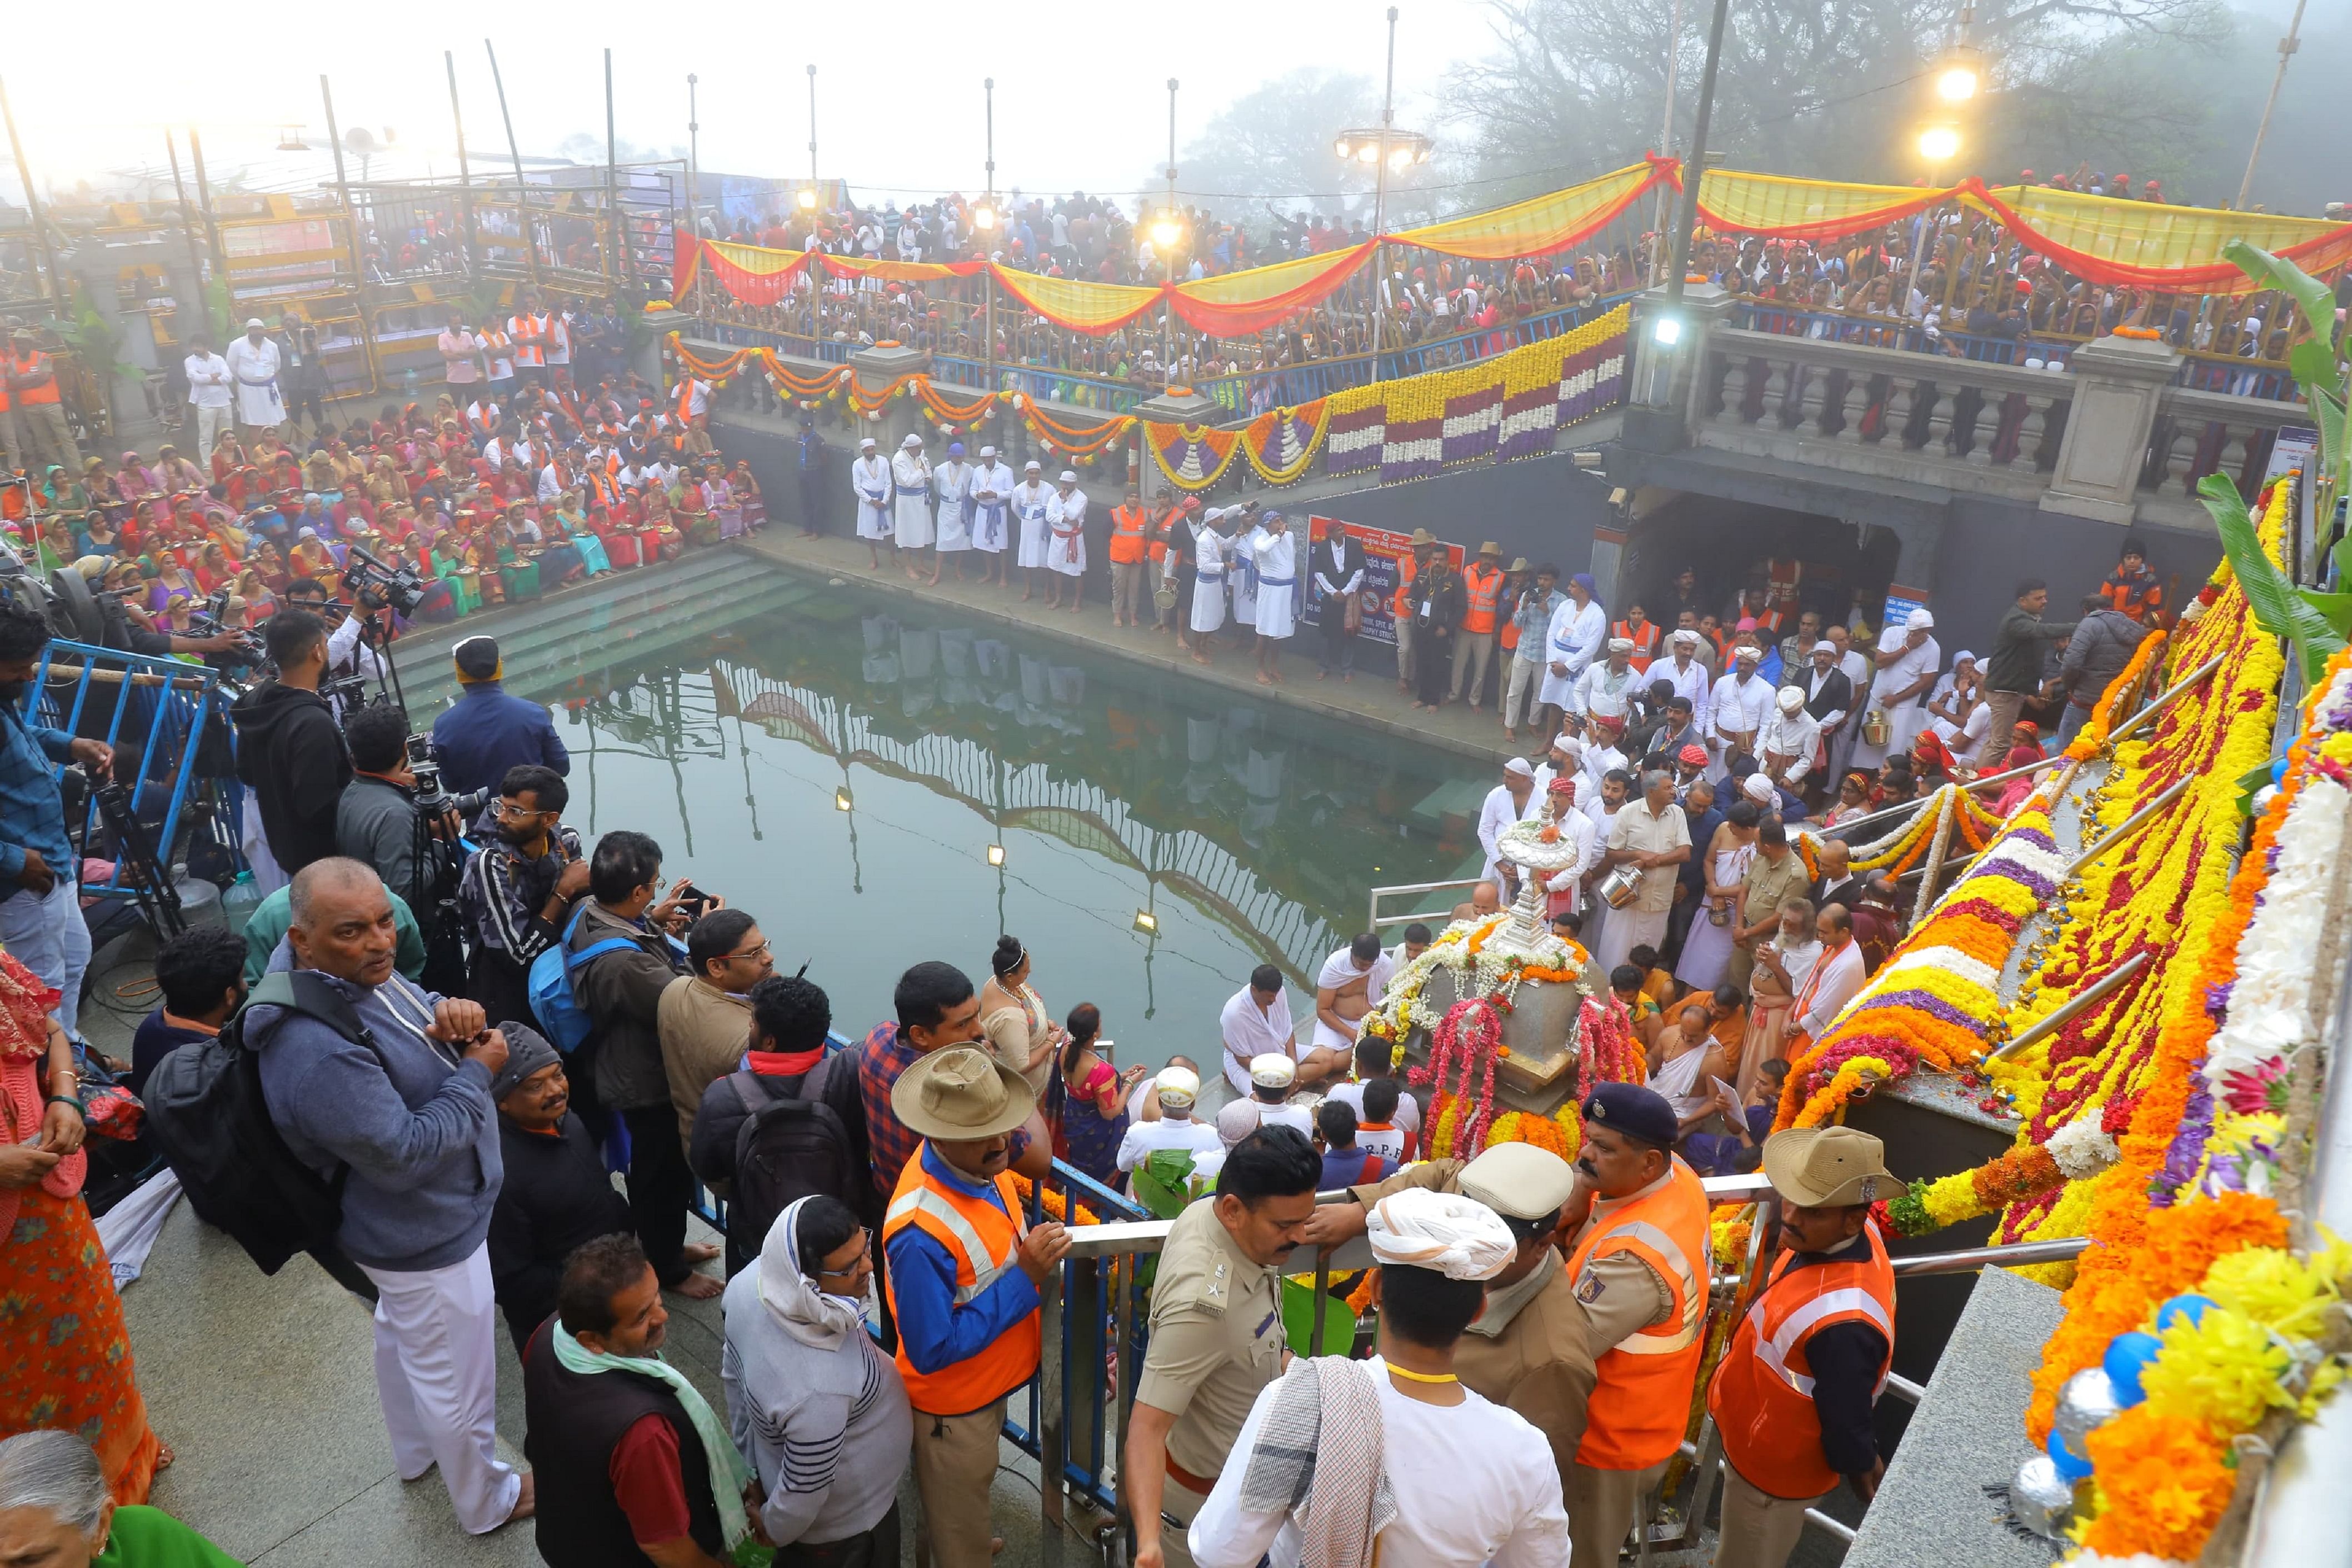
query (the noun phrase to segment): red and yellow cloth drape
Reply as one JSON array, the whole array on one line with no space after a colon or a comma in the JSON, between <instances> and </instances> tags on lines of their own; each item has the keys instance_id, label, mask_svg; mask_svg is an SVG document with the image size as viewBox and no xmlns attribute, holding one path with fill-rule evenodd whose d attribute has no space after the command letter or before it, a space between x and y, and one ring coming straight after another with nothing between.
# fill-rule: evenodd
<instances>
[{"instance_id":1,"label":"red and yellow cloth drape","mask_svg":"<svg viewBox=\"0 0 2352 1568\"><path fill-rule=\"evenodd\" d=\"M2005 226L2027 248L2093 282L2185 292L2244 293L2260 287L2221 256L2230 239L2243 238L2318 274L2352 261L2352 223L2167 205L2032 186L1989 187L1974 175L1940 189L1801 179L1713 169L1701 181L1699 206L1704 222L1717 231L1820 242L1842 238L1906 218L1932 205L1958 200ZM1252 334L1331 297L1370 262L1374 242L1193 281L1148 287L1039 276L985 262L900 263L698 240L680 230L673 267L673 298L680 300L704 272L734 298L748 304L774 305L809 266L831 274L913 282L985 275L1023 306L1052 323L1087 335L1106 335L1164 306L1193 328L1224 337ZM1652 155L1582 184L1507 206L1383 236L1384 242L1485 261L1547 256L1581 244L1662 185L1682 186L1680 162Z\"/></svg>"}]
</instances>

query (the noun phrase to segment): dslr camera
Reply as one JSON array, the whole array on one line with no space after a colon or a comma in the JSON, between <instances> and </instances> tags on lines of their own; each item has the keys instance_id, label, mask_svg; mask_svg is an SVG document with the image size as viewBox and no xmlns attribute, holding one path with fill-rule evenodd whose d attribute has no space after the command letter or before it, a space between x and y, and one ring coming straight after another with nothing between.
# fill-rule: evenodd
<instances>
[{"instance_id":1,"label":"dslr camera","mask_svg":"<svg viewBox=\"0 0 2352 1568\"><path fill-rule=\"evenodd\" d=\"M429 737L413 732L405 738L407 763L415 783L415 807L427 819L436 819L454 811L461 821L471 821L487 805L493 792L488 786L458 795L446 791Z\"/></svg>"}]
</instances>

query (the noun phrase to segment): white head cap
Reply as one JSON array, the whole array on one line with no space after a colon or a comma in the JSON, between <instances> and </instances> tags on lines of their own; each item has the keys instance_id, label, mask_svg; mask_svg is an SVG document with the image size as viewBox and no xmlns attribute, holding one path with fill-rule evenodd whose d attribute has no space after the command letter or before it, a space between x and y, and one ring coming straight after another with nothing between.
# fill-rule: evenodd
<instances>
[{"instance_id":1,"label":"white head cap","mask_svg":"<svg viewBox=\"0 0 2352 1568\"><path fill-rule=\"evenodd\" d=\"M1074 470L1064 469L1059 476L1059 482L1073 483L1077 481L1077 477Z\"/></svg>"},{"instance_id":2,"label":"white head cap","mask_svg":"<svg viewBox=\"0 0 2352 1568\"><path fill-rule=\"evenodd\" d=\"M982 458L994 458L997 449L992 446L983 446L979 450L979 455Z\"/></svg>"},{"instance_id":3,"label":"white head cap","mask_svg":"<svg viewBox=\"0 0 2352 1568\"><path fill-rule=\"evenodd\" d=\"M1673 633L1670 640L1676 644L1696 647L1699 640L1699 634L1695 630L1688 628L1680 628Z\"/></svg>"},{"instance_id":4,"label":"white head cap","mask_svg":"<svg viewBox=\"0 0 2352 1568\"><path fill-rule=\"evenodd\" d=\"M1777 792L1770 779L1761 772L1748 776L1741 785L1742 791L1749 799L1760 805L1772 804L1777 798Z\"/></svg>"},{"instance_id":5,"label":"white head cap","mask_svg":"<svg viewBox=\"0 0 2352 1568\"><path fill-rule=\"evenodd\" d=\"M914 447L919 447L922 444L921 437L916 434L910 433L904 437L901 444L902 448Z\"/></svg>"},{"instance_id":6,"label":"white head cap","mask_svg":"<svg viewBox=\"0 0 2352 1568\"><path fill-rule=\"evenodd\" d=\"M1267 1089L1286 1088L1296 1079L1296 1065L1288 1056L1280 1053L1267 1052L1253 1058L1250 1063L1250 1077L1254 1085Z\"/></svg>"},{"instance_id":7,"label":"white head cap","mask_svg":"<svg viewBox=\"0 0 2352 1568\"><path fill-rule=\"evenodd\" d=\"M1513 756L1507 760L1504 765L1504 772L1518 776L1531 778L1533 774L1533 767L1524 757Z\"/></svg>"},{"instance_id":8,"label":"white head cap","mask_svg":"<svg viewBox=\"0 0 2352 1568\"><path fill-rule=\"evenodd\" d=\"M1936 624L1934 617L1928 609L1924 606L1912 610L1905 624L1908 630L1932 630Z\"/></svg>"},{"instance_id":9,"label":"white head cap","mask_svg":"<svg viewBox=\"0 0 2352 1568\"><path fill-rule=\"evenodd\" d=\"M1024 471L1031 470L1042 471L1042 464L1037 460L1033 458L1024 463Z\"/></svg>"},{"instance_id":10,"label":"white head cap","mask_svg":"<svg viewBox=\"0 0 2352 1568\"><path fill-rule=\"evenodd\" d=\"M1802 707L1805 700L1801 691L1793 686L1780 689L1777 697L1778 707L1785 714L1794 714Z\"/></svg>"},{"instance_id":11,"label":"white head cap","mask_svg":"<svg viewBox=\"0 0 2352 1568\"><path fill-rule=\"evenodd\" d=\"M875 438L868 437L860 439L859 443L860 448L873 447L877 446Z\"/></svg>"},{"instance_id":12,"label":"white head cap","mask_svg":"<svg viewBox=\"0 0 2352 1568\"><path fill-rule=\"evenodd\" d=\"M1835 657L1839 651L1833 642L1824 638L1815 643L1810 651L1816 654L1826 653Z\"/></svg>"},{"instance_id":13,"label":"white head cap","mask_svg":"<svg viewBox=\"0 0 2352 1568\"><path fill-rule=\"evenodd\" d=\"M1367 1237L1375 1258L1384 1265L1426 1268L1455 1279L1486 1280L1499 1273L1517 1256L1517 1244L1509 1229L1490 1207L1466 1196L1416 1188L1390 1194L1374 1205L1367 1218Z\"/></svg>"},{"instance_id":14,"label":"white head cap","mask_svg":"<svg viewBox=\"0 0 2352 1568\"><path fill-rule=\"evenodd\" d=\"M1160 1070L1154 1080L1154 1095L1161 1103L1189 1106L1196 1100L1200 1080L1195 1073L1181 1066L1172 1065Z\"/></svg>"}]
</instances>

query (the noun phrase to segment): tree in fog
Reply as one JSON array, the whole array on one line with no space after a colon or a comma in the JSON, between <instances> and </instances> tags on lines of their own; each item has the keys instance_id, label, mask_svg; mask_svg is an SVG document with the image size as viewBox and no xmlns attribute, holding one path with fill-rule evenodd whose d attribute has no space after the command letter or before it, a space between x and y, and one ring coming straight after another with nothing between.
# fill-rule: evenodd
<instances>
[{"instance_id":1,"label":"tree in fog","mask_svg":"<svg viewBox=\"0 0 2352 1568\"><path fill-rule=\"evenodd\" d=\"M1924 174L1911 143L1930 102L1929 70L1954 37L1955 0L1734 0L1727 27L1710 143L1735 165L1791 174L1905 183ZM1516 177L1527 190L1564 184L1633 161L1659 142L1670 37L1679 44L1675 144L1688 144L1711 0L1681 0L1678 36L1675 0L1493 0L1494 51L1450 75L1451 115L1482 175ZM2082 83L2085 68L2119 46L2170 39L2209 45L2229 35L2229 17L2210 0L1979 0L1973 36L1991 61L1991 90L1974 113L1997 118L2011 94ZM1988 138L1979 131L1970 144L1980 153ZM2177 81L2167 98L2189 97Z\"/></svg>"},{"instance_id":2,"label":"tree in fog","mask_svg":"<svg viewBox=\"0 0 2352 1568\"><path fill-rule=\"evenodd\" d=\"M1179 152L1179 200L1230 219L1258 220L1270 211L1287 212L1307 206L1327 212L1369 212L1375 179L1370 165L1339 160L1334 142L1341 131L1379 126L1381 85L1367 76L1309 67L1294 70L1234 100ZM1433 178L1426 166L1390 179L1391 226L1428 206L1412 193ZM1165 171L1156 166L1140 184L1147 190L1161 188ZM1412 123L1401 108L1399 126Z\"/></svg>"}]
</instances>

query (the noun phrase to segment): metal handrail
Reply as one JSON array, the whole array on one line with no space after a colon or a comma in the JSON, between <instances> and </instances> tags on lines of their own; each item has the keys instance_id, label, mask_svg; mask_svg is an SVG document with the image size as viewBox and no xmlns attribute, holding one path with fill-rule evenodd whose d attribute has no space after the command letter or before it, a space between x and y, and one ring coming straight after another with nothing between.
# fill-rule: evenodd
<instances>
[{"instance_id":1,"label":"metal handrail","mask_svg":"<svg viewBox=\"0 0 2352 1568\"><path fill-rule=\"evenodd\" d=\"M1382 896L1433 892L1461 888L1475 888L1481 882L1489 879L1481 875L1470 878L1408 884L1376 886L1370 889L1368 929L1376 931L1387 925L1405 924L1430 918L1424 913L1410 913L1384 916L1380 912Z\"/></svg>"}]
</instances>

